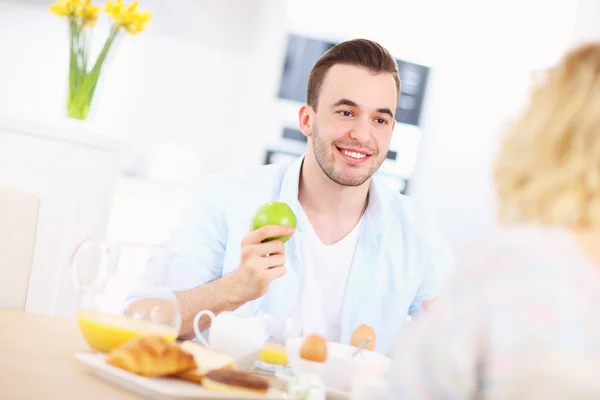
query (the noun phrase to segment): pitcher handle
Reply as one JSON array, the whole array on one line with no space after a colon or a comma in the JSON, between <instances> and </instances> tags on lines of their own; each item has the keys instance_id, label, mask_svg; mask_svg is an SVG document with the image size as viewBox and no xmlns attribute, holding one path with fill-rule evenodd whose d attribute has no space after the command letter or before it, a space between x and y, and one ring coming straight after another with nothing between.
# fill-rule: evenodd
<instances>
[{"instance_id":1,"label":"pitcher handle","mask_svg":"<svg viewBox=\"0 0 600 400\"><path fill-rule=\"evenodd\" d=\"M214 313L212 311L208 310L203 310L199 312L198 312L195 317L193 321L193 327L196 337L204 346L208 348L210 347L208 343L204 338L201 331L199 329L199 324L200 318L204 316L208 316L209 317L211 321L211 325L216 317Z\"/></svg>"},{"instance_id":2,"label":"pitcher handle","mask_svg":"<svg viewBox=\"0 0 600 400\"><path fill-rule=\"evenodd\" d=\"M109 247L107 242L103 242L98 245L96 241L89 239L80 243L73 252L70 263L73 276L74 285L78 293L82 294L85 290L81 277L81 266L77 265L76 257L95 244L102 251L102 260L97 264L98 268L98 271L96 275L92 280L92 284L103 281L106 277L108 273L109 253Z\"/></svg>"}]
</instances>

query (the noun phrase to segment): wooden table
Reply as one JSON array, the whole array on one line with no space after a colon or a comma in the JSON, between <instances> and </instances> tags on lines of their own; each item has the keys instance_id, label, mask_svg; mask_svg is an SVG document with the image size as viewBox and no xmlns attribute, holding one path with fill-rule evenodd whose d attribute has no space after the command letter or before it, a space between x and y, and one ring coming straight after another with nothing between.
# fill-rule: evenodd
<instances>
[{"instance_id":1,"label":"wooden table","mask_svg":"<svg viewBox=\"0 0 600 400\"><path fill-rule=\"evenodd\" d=\"M25 399L30 400L47 399L76 400L136 400L145 398L116 385L110 384L95 376L72 356L75 352L89 348L80 333L75 319L66 319L0 309L0 399L13 400Z\"/></svg>"}]
</instances>

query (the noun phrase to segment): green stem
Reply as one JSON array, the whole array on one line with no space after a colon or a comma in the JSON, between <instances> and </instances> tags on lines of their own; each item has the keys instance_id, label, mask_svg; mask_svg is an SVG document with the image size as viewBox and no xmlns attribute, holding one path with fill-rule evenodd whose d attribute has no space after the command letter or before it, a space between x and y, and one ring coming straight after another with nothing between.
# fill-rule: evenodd
<instances>
[{"instance_id":1,"label":"green stem","mask_svg":"<svg viewBox=\"0 0 600 400\"><path fill-rule=\"evenodd\" d=\"M90 101L93 97L95 92L99 76L101 72L102 67L116 37L120 29L113 27L110 34L101 51L93 67L89 73L90 79L88 80L89 84L88 96Z\"/></svg>"},{"instance_id":2,"label":"green stem","mask_svg":"<svg viewBox=\"0 0 600 400\"><path fill-rule=\"evenodd\" d=\"M107 57L114 41L117 36L119 29L114 26L91 70L87 72L87 66L89 54L89 50L84 42L80 44L80 63L76 73L79 77L75 79L76 85L72 86L74 89L70 94L67 107L69 116L79 119L86 119L90 109L94 96L101 71Z\"/></svg>"},{"instance_id":3,"label":"green stem","mask_svg":"<svg viewBox=\"0 0 600 400\"><path fill-rule=\"evenodd\" d=\"M87 69L89 54L89 48L84 44L90 42L91 44L92 29L87 29L89 30L84 31L82 43L81 48L81 58L82 56L81 70L85 73L87 73ZM89 38L88 36L89 33Z\"/></svg>"},{"instance_id":4,"label":"green stem","mask_svg":"<svg viewBox=\"0 0 600 400\"><path fill-rule=\"evenodd\" d=\"M77 46L76 44L78 36L77 24L73 16L69 17L70 39L70 47L69 70L69 102L74 94L77 88L78 78L77 51Z\"/></svg>"}]
</instances>

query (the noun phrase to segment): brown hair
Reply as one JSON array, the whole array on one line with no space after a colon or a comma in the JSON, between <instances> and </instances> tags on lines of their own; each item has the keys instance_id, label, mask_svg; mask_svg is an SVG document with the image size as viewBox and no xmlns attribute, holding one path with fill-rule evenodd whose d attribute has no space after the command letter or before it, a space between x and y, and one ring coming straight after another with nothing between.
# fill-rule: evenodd
<instances>
[{"instance_id":1,"label":"brown hair","mask_svg":"<svg viewBox=\"0 0 600 400\"><path fill-rule=\"evenodd\" d=\"M337 44L320 57L313 67L308 80L307 97L307 102L315 111L317 107L319 92L328 70L333 66L337 64L345 64L363 67L375 73L389 73L393 75L398 93L400 93L400 79L396 61L384 47L373 41L365 39L354 39Z\"/></svg>"}]
</instances>

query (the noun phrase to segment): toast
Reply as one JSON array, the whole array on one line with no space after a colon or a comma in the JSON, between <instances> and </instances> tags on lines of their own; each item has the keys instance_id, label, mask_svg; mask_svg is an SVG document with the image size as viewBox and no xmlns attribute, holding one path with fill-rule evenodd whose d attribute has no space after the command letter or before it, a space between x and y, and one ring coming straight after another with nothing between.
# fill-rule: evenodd
<instances>
[{"instance_id":1,"label":"toast","mask_svg":"<svg viewBox=\"0 0 600 400\"><path fill-rule=\"evenodd\" d=\"M232 370L236 368L235 359L227 355L222 354L191 341L185 341L180 344L181 349L187 353L193 355L196 366L196 368L191 370L186 371L177 375L178 378L195 383L202 384L203 379L207 373L213 370L217 370L228 369Z\"/></svg>"}]
</instances>

